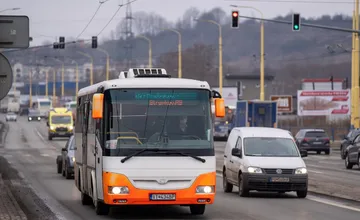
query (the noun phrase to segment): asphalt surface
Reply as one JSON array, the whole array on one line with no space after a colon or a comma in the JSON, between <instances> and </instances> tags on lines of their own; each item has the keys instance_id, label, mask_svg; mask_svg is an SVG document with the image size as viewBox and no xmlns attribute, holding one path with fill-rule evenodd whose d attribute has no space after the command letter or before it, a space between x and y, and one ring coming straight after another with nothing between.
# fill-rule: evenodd
<instances>
[{"instance_id":1,"label":"asphalt surface","mask_svg":"<svg viewBox=\"0 0 360 220\"><path fill-rule=\"evenodd\" d=\"M10 130L7 136L5 148L0 149L0 153L27 179L39 196L51 209L54 213L61 214L64 218L69 220L88 219L94 220L99 219L218 219L267 220L286 220L293 219L310 220L314 219L318 220L359 219L360 211L360 204L355 202L342 201L338 201L320 197L310 196L305 199L299 199L292 193L288 193L284 195L263 193L255 193L249 198L240 198L237 194L237 189L232 193L226 194L222 192L222 180L220 176L217 181L217 195L214 205L208 206L204 216L194 217L190 215L187 207L120 207L111 210L110 216L97 216L91 206L82 206L80 200L80 194L74 184L74 180L67 180L59 174L56 173L56 168L55 159L64 145L66 140L61 140L55 139L51 142L47 141L45 122L29 122L24 118L19 118L17 122L13 122L9 123Z\"/></svg>"}]
</instances>

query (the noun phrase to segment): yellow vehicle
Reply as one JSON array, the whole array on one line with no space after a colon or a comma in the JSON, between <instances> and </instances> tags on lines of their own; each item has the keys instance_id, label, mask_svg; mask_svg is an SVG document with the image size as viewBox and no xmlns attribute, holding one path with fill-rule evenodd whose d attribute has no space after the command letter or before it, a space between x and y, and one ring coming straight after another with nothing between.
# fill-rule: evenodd
<instances>
[{"instance_id":1,"label":"yellow vehicle","mask_svg":"<svg viewBox=\"0 0 360 220\"><path fill-rule=\"evenodd\" d=\"M49 111L47 126L49 127L48 132L48 140L52 140L55 137L71 137L73 134L73 117L72 112L70 109L64 108L54 108Z\"/></svg>"}]
</instances>

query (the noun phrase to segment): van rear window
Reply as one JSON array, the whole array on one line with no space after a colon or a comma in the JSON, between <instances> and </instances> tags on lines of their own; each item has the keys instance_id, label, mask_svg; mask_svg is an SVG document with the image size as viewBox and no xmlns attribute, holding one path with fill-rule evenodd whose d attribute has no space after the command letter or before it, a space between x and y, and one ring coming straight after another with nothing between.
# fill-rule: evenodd
<instances>
[{"instance_id":1,"label":"van rear window","mask_svg":"<svg viewBox=\"0 0 360 220\"><path fill-rule=\"evenodd\" d=\"M327 137L327 134L325 132L321 131L309 131L308 133L307 131L305 137Z\"/></svg>"}]
</instances>

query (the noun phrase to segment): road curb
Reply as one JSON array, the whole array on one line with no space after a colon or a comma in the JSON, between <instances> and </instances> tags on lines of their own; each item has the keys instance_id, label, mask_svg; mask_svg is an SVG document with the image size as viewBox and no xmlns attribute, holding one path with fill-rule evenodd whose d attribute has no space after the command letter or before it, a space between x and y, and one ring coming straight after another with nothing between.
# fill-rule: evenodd
<instances>
[{"instance_id":1,"label":"road curb","mask_svg":"<svg viewBox=\"0 0 360 220\"><path fill-rule=\"evenodd\" d=\"M2 135L1 137L0 148L3 148L5 144L6 139L8 131L9 131L9 126L8 124L3 122L4 121L0 121L1 126L2 124L0 131L0 135Z\"/></svg>"},{"instance_id":2,"label":"road curb","mask_svg":"<svg viewBox=\"0 0 360 220\"><path fill-rule=\"evenodd\" d=\"M360 199L355 199L350 197L335 193L332 194L328 192L323 191L318 189L315 187L311 186L311 184L309 184L308 192L309 192L314 195L324 196L336 199L346 200L356 202L360 202ZM217 174L222 176L222 170L218 170L217 168L216 172ZM316 190L314 189L316 188Z\"/></svg>"}]
</instances>

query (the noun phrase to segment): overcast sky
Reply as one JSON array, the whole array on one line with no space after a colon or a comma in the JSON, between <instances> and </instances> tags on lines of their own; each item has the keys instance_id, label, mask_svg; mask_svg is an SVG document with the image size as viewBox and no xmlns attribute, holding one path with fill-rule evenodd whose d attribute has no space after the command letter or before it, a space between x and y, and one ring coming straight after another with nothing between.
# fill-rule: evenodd
<instances>
[{"instance_id":1,"label":"overcast sky","mask_svg":"<svg viewBox=\"0 0 360 220\"><path fill-rule=\"evenodd\" d=\"M198 8L202 11L211 9L215 7L221 7L226 11L231 11L230 4L236 4L246 6L252 6L257 8L263 12L265 18L271 18L280 15L285 15L291 11L300 13L304 17L318 17L324 14L334 14L339 13L351 15L353 8L353 0L267 0L239 0L235 1L221 0L138 0L132 4L132 12L140 11L155 12L163 16L170 21L176 21L184 12L188 8L193 6ZM27 15L30 19L30 27L31 35L34 39L33 45L39 44L46 40L53 40L59 36L71 36L76 37L86 25L96 10L99 4L99 0L2 0L0 11L10 8L18 7L22 9L15 11L9 11L1 12L2 15ZM81 37L83 38L90 39L92 35L96 35L105 25L115 12L120 4L127 0L110 0L104 3L93 21ZM119 12L116 17L99 38L110 35L110 31L114 29L119 21L125 16L125 6ZM240 14L250 16L258 16L252 9L243 9Z\"/></svg>"}]
</instances>

